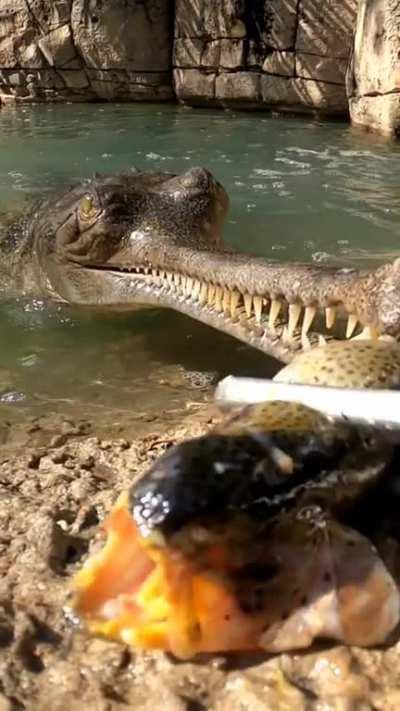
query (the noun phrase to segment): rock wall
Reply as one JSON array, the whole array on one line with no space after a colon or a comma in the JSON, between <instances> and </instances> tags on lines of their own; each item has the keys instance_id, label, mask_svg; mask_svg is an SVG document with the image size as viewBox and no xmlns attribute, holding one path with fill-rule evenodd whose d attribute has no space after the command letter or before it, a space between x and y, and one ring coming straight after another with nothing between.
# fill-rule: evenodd
<instances>
[{"instance_id":1,"label":"rock wall","mask_svg":"<svg viewBox=\"0 0 400 711\"><path fill-rule=\"evenodd\" d=\"M158 100L172 98L171 73L172 32L171 7L170 0L58 0L0 0L0 100L102 100Z\"/></svg>"},{"instance_id":2,"label":"rock wall","mask_svg":"<svg viewBox=\"0 0 400 711\"><path fill-rule=\"evenodd\" d=\"M251 108L273 107L280 109L345 114L348 108L345 86L345 75L351 48L358 0L226 0L222 3L211 0L176 0L175 35L173 62L175 88L178 99L188 104L237 106Z\"/></svg>"},{"instance_id":3,"label":"rock wall","mask_svg":"<svg viewBox=\"0 0 400 711\"><path fill-rule=\"evenodd\" d=\"M353 59L349 73L349 101L351 117L353 124L391 135L400 136L400 0L359 0L359 6L355 38Z\"/></svg>"},{"instance_id":4,"label":"rock wall","mask_svg":"<svg viewBox=\"0 0 400 711\"><path fill-rule=\"evenodd\" d=\"M192 105L262 108L345 115L348 111L345 79L356 26L353 60L346 77L353 123L398 135L400 131L400 0L218 0L72 0L0 0L0 101L131 100L163 100L177 97L179 101Z\"/></svg>"}]
</instances>

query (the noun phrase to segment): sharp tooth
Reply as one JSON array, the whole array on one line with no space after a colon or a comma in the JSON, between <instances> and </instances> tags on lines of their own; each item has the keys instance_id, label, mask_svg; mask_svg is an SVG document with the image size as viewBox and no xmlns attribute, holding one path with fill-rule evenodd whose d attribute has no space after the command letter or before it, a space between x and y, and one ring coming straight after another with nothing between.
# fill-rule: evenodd
<instances>
[{"instance_id":1,"label":"sharp tooth","mask_svg":"<svg viewBox=\"0 0 400 711\"><path fill-rule=\"evenodd\" d=\"M173 276L173 280L176 286L178 287L180 286L181 278L180 274L178 273L174 273Z\"/></svg>"},{"instance_id":2,"label":"sharp tooth","mask_svg":"<svg viewBox=\"0 0 400 711\"><path fill-rule=\"evenodd\" d=\"M232 320L235 316L237 307L239 303L241 295L238 291L232 291L231 294L230 309L230 313Z\"/></svg>"},{"instance_id":3,"label":"sharp tooth","mask_svg":"<svg viewBox=\"0 0 400 711\"><path fill-rule=\"evenodd\" d=\"M309 350L311 347L311 343L306 333L302 331L301 340L302 348L305 350Z\"/></svg>"},{"instance_id":4,"label":"sharp tooth","mask_svg":"<svg viewBox=\"0 0 400 711\"><path fill-rule=\"evenodd\" d=\"M301 315L302 307L298 304L289 304L289 313L288 328L289 336L293 336L295 330L298 322Z\"/></svg>"},{"instance_id":5,"label":"sharp tooth","mask_svg":"<svg viewBox=\"0 0 400 711\"><path fill-rule=\"evenodd\" d=\"M186 295L190 295L192 294L193 284L193 279L189 277L187 277L186 282Z\"/></svg>"},{"instance_id":6,"label":"sharp tooth","mask_svg":"<svg viewBox=\"0 0 400 711\"><path fill-rule=\"evenodd\" d=\"M231 292L229 290L225 289L224 288L223 295L223 300L222 305L224 313L229 313L230 303L230 296Z\"/></svg>"},{"instance_id":7,"label":"sharp tooth","mask_svg":"<svg viewBox=\"0 0 400 711\"><path fill-rule=\"evenodd\" d=\"M375 327L371 326L366 326L360 334L355 337L354 337L350 340L377 340L378 338L379 332Z\"/></svg>"},{"instance_id":8,"label":"sharp tooth","mask_svg":"<svg viewBox=\"0 0 400 711\"><path fill-rule=\"evenodd\" d=\"M150 268L148 267L144 267L144 274L147 275L149 274L150 270Z\"/></svg>"},{"instance_id":9,"label":"sharp tooth","mask_svg":"<svg viewBox=\"0 0 400 711\"><path fill-rule=\"evenodd\" d=\"M255 296L253 300L255 313L256 322L259 323L261 322L262 306L263 299L259 296Z\"/></svg>"},{"instance_id":10,"label":"sharp tooth","mask_svg":"<svg viewBox=\"0 0 400 711\"><path fill-rule=\"evenodd\" d=\"M336 311L335 307L327 307L326 306L325 311L326 328L330 330L333 326L335 322L336 316Z\"/></svg>"},{"instance_id":11,"label":"sharp tooth","mask_svg":"<svg viewBox=\"0 0 400 711\"><path fill-rule=\"evenodd\" d=\"M248 318L250 318L252 313L252 296L249 294L245 294L244 297L244 302L246 314Z\"/></svg>"},{"instance_id":12,"label":"sharp tooth","mask_svg":"<svg viewBox=\"0 0 400 711\"><path fill-rule=\"evenodd\" d=\"M307 334L311 326L316 314L317 309L313 306L307 306L305 310L305 312L302 327L302 338Z\"/></svg>"},{"instance_id":13,"label":"sharp tooth","mask_svg":"<svg viewBox=\"0 0 400 711\"><path fill-rule=\"evenodd\" d=\"M347 326L346 331L346 338L351 338L357 325L358 321L357 317L353 314L350 314L348 318Z\"/></svg>"},{"instance_id":14,"label":"sharp tooth","mask_svg":"<svg viewBox=\"0 0 400 711\"><path fill-rule=\"evenodd\" d=\"M159 277L160 275L161 279L165 279L166 275L166 274L165 270L160 270Z\"/></svg>"},{"instance_id":15,"label":"sharp tooth","mask_svg":"<svg viewBox=\"0 0 400 711\"><path fill-rule=\"evenodd\" d=\"M208 283L204 282L201 285L200 296L199 298L200 304L203 304L207 302Z\"/></svg>"},{"instance_id":16,"label":"sharp tooth","mask_svg":"<svg viewBox=\"0 0 400 711\"><path fill-rule=\"evenodd\" d=\"M212 305L214 304L216 287L212 284L209 284L208 286L208 290L207 299L209 304Z\"/></svg>"},{"instance_id":17,"label":"sharp tooth","mask_svg":"<svg viewBox=\"0 0 400 711\"><path fill-rule=\"evenodd\" d=\"M174 282L173 275L171 272L167 272L166 274L167 280L171 287L172 286Z\"/></svg>"},{"instance_id":18,"label":"sharp tooth","mask_svg":"<svg viewBox=\"0 0 400 711\"><path fill-rule=\"evenodd\" d=\"M218 311L222 311L223 306L222 308L223 289L217 285L215 293L215 307Z\"/></svg>"},{"instance_id":19,"label":"sharp tooth","mask_svg":"<svg viewBox=\"0 0 400 711\"><path fill-rule=\"evenodd\" d=\"M153 277L158 277L158 270L156 269L152 269L152 273Z\"/></svg>"},{"instance_id":20,"label":"sharp tooth","mask_svg":"<svg viewBox=\"0 0 400 711\"><path fill-rule=\"evenodd\" d=\"M280 312L282 304L279 300L273 299L272 298L271 305L269 316L269 328L274 329L275 324Z\"/></svg>"},{"instance_id":21,"label":"sharp tooth","mask_svg":"<svg viewBox=\"0 0 400 711\"><path fill-rule=\"evenodd\" d=\"M327 345L327 341L326 340L322 334L319 334L318 339L318 343L319 347L321 347Z\"/></svg>"},{"instance_id":22,"label":"sharp tooth","mask_svg":"<svg viewBox=\"0 0 400 711\"><path fill-rule=\"evenodd\" d=\"M197 298L200 292L201 286L201 284L199 280L195 280L193 286L193 288L192 293L194 298Z\"/></svg>"}]
</instances>

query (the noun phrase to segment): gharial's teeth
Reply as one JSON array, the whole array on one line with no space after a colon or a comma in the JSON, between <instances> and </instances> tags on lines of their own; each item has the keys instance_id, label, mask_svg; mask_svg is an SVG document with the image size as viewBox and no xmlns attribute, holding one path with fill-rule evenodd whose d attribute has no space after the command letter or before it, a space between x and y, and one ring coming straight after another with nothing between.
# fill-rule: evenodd
<instances>
[{"instance_id":1,"label":"gharial's teeth","mask_svg":"<svg viewBox=\"0 0 400 711\"><path fill-rule=\"evenodd\" d=\"M181 279L181 275L178 273L174 273L173 276L173 280L176 286L179 287L180 285Z\"/></svg>"},{"instance_id":2,"label":"gharial's teeth","mask_svg":"<svg viewBox=\"0 0 400 711\"><path fill-rule=\"evenodd\" d=\"M154 277L158 277L158 270L156 269L152 269L152 276Z\"/></svg>"},{"instance_id":3,"label":"gharial's teeth","mask_svg":"<svg viewBox=\"0 0 400 711\"><path fill-rule=\"evenodd\" d=\"M232 319L235 317L237 307L239 303L241 295L240 292L236 291L232 291L231 293L230 310L230 315Z\"/></svg>"},{"instance_id":4,"label":"gharial's teeth","mask_svg":"<svg viewBox=\"0 0 400 711\"><path fill-rule=\"evenodd\" d=\"M150 268L148 267L144 267L144 274L147 275L150 273Z\"/></svg>"},{"instance_id":5,"label":"gharial's teeth","mask_svg":"<svg viewBox=\"0 0 400 711\"><path fill-rule=\"evenodd\" d=\"M251 295L249 294L245 294L244 297L244 302L246 314L248 318L250 318L252 313L252 302L253 300Z\"/></svg>"},{"instance_id":6,"label":"gharial's teeth","mask_svg":"<svg viewBox=\"0 0 400 711\"><path fill-rule=\"evenodd\" d=\"M166 274L165 270L160 270L159 275L162 278L160 279L165 279L166 275Z\"/></svg>"},{"instance_id":7,"label":"gharial's teeth","mask_svg":"<svg viewBox=\"0 0 400 711\"><path fill-rule=\"evenodd\" d=\"M189 277L187 277L186 282L186 295L190 295L192 294L193 284L193 279Z\"/></svg>"},{"instance_id":8,"label":"gharial's teeth","mask_svg":"<svg viewBox=\"0 0 400 711\"><path fill-rule=\"evenodd\" d=\"M336 316L336 311L335 307L327 307L326 306L325 311L326 328L330 330L333 326L335 322Z\"/></svg>"},{"instance_id":9,"label":"gharial's teeth","mask_svg":"<svg viewBox=\"0 0 400 711\"><path fill-rule=\"evenodd\" d=\"M228 289L224 289L223 294L222 308L224 312L225 313L229 313L230 305L230 292Z\"/></svg>"},{"instance_id":10,"label":"gharial's teeth","mask_svg":"<svg viewBox=\"0 0 400 711\"><path fill-rule=\"evenodd\" d=\"M357 317L353 314L350 314L348 318L347 326L346 331L346 338L351 338L357 325L358 321Z\"/></svg>"},{"instance_id":11,"label":"gharial's teeth","mask_svg":"<svg viewBox=\"0 0 400 711\"><path fill-rule=\"evenodd\" d=\"M280 312L282 304L279 300L273 299L271 302L271 306L269 316L269 326L272 330L274 328L275 324Z\"/></svg>"},{"instance_id":12,"label":"gharial's teeth","mask_svg":"<svg viewBox=\"0 0 400 711\"><path fill-rule=\"evenodd\" d=\"M201 284L199 280L194 280L194 282L192 292L193 298L197 298L200 292L201 286Z\"/></svg>"},{"instance_id":13,"label":"gharial's teeth","mask_svg":"<svg viewBox=\"0 0 400 711\"><path fill-rule=\"evenodd\" d=\"M319 347L321 347L327 345L327 341L326 340L322 334L319 334L318 339L318 343Z\"/></svg>"},{"instance_id":14,"label":"gharial's teeth","mask_svg":"<svg viewBox=\"0 0 400 711\"><path fill-rule=\"evenodd\" d=\"M172 286L174 282L173 275L171 272L167 272L166 275L167 280L171 287Z\"/></svg>"},{"instance_id":15,"label":"gharial's teeth","mask_svg":"<svg viewBox=\"0 0 400 711\"><path fill-rule=\"evenodd\" d=\"M311 326L316 314L317 310L315 306L308 306L305 308L305 312L302 327L302 339L308 332Z\"/></svg>"},{"instance_id":16,"label":"gharial's teeth","mask_svg":"<svg viewBox=\"0 0 400 711\"><path fill-rule=\"evenodd\" d=\"M360 334L352 338L351 340L374 340L378 339L379 333L379 332L375 327L371 326L366 326Z\"/></svg>"},{"instance_id":17,"label":"gharial's teeth","mask_svg":"<svg viewBox=\"0 0 400 711\"><path fill-rule=\"evenodd\" d=\"M208 285L208 289L207 300L208 302L211 307L214 303L216 288L214 284L210 284Z\"/></svg>"},{"instance_id":18,"label":"gharial's teeth","mask_svg":"<svg viewBox=\"0 0 400 711\"><path fill-rule=\"evenodd\" d=\"M299 304L289 304L289 311L288 330L289 336L293 336L295 330L300 317L302 308Z\"/></svg>"},{"instance_id":19,"label":"gharial's teeth","mask_svg":"<svg viewBox=\"0 0 400 711\"><path fill-rule=\"evenodd\" d=\"M254 296L253 303L254 303L254 307L256 322L259 323L261 322L262 307L263 301L262 297L258 296Z\"/></svg>"},{"instance_id":20,"label":"gharial's teeth","mask_svg":"<svg viewBox=\"0 0 400 711\"><path fill-rule=\"evenodd\" d=\"M218 311L222 311L222 307L223 289L217 285L215 293L215 307Z\"/></svg>"},{"instance_id":21,"label":"gharial's teeth","mask_svg":"<svg viewBox=\"0 0 400 711\"><path fill-rule=\"evenodd\" d=\"M200 304L205 304L207 301L208 286L207 282L203 282L201 286L200 294L199 298Z\"/></svg>"}]
</instances>

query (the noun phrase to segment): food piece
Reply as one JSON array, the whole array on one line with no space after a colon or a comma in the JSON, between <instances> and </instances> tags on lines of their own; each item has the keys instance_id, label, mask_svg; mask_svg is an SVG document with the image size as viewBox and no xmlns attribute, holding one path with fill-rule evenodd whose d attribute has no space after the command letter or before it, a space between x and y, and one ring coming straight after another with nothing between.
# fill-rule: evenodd
<instances>
[{"instance_id":1,"label":"food piece","mask_svg":"<svg viewBox=\"0 0 400 711\"><path fill-rule=\"evenodd\" d=\"M91 632L119 640L137 648L166 650L183 659L205 652L228 652L246 650L280 651L306 647L317 637L327 637L354 644L367 645L383 642L400 619L399 593L392 577L369 540L342 522L386 473L393 457L393 449L376 430L335 423L312 410L287 403L273 403L246 409L208 435L181 443L162 456L134 488L120 497L105 525L108 537L102 551L89 559L75 579L75 608Z\"/></svg>"}]
</instances>

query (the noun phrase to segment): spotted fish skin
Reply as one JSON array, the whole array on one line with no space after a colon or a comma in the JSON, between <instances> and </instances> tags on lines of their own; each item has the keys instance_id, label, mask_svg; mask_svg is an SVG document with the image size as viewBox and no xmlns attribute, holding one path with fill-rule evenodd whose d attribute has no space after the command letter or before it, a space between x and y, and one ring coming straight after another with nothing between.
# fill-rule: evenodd
<instances>
[{"instance_id":1,"label":"spotted fish skin","mask_svg":"<svg viewBox=\"0 0 400 711\"><path fill-rule=\"evenodd\" d=\"M352 340L350 341L333 341L319 347L313 348L294 357L291 363L279 371L274 378L276 382L351 388L400 388L400 346L396 343L382 341L362 340Z\"/></svg>"}]
</instances>

